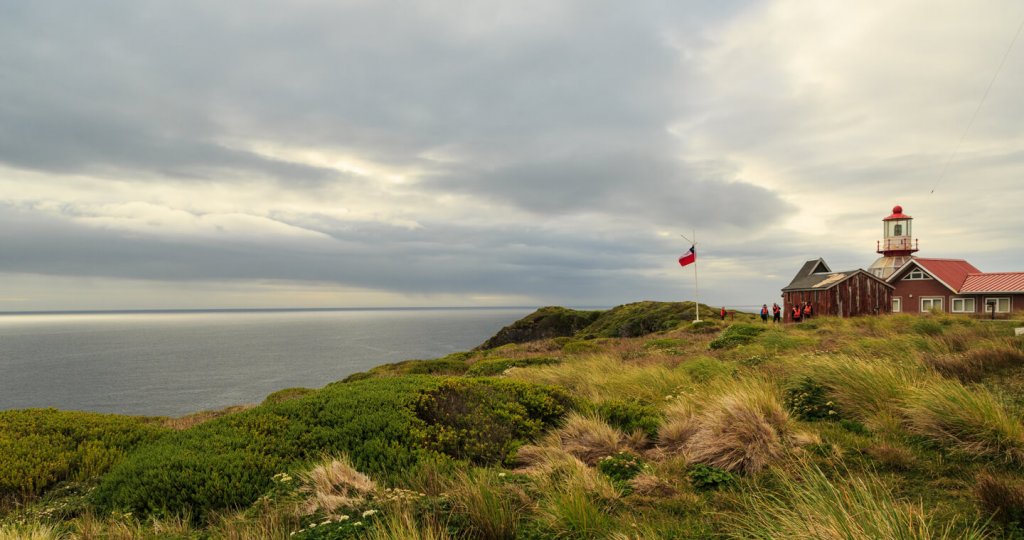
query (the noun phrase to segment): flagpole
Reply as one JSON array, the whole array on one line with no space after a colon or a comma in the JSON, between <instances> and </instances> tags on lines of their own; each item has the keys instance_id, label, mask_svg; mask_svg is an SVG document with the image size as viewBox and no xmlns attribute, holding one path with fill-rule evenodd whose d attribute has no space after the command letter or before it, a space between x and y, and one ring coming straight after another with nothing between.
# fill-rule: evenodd
<instances>
[{"instance_id":1,"label":"flagpole","mask_svg":"<svg viewBox=\"0 0 1024 540\"><path fill-rule=\"evenodd\" d=\"M695 286L695 316L694 323L700 322L699 311L699 290L698 286L697 263L698 265L697 256L694 259L694 272L695 278L694 282ZM693 230L694 250L696 245L696 240L695 229Z\"/></svg>"}]
</instances>

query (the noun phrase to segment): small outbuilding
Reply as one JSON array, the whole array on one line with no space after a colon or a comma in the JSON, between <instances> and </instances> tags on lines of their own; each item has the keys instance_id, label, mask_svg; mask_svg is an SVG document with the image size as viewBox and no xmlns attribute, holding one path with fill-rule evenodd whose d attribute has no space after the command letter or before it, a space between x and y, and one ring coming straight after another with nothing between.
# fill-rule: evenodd
<instances>
[{"instance_id":1,"label":"small outbuilding","mask_svg":"<svg viewBox=\"0 0 1024 540\"><path fill-rule=\"evenodd\" d=\"M791 311L793 306L802 306L806 303L811 304L813 315L826 315L846 317L862 315L875 315L889 312L891 308L894 285L862 269L837 272L832 271L822 258L805 262L789 285L782 289L784 315L787 320L792 320Z\"/></svg>"}]
</instances>

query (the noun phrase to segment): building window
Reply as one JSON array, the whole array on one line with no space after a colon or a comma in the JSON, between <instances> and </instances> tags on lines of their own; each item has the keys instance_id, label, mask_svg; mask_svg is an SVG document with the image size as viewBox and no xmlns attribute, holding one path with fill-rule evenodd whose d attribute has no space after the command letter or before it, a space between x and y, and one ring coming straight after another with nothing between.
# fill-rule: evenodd
<instances>
[{"instance_id":1,"label":"building window","mask_svg":"<svg viewBox=\"0 0 1024 540\"><path fill-rule=\"evenodd\" d=\"M892 312L895 313L899 313L902 311L901 308L901 297L894 297L892 300Z\"/></svg>"},{"instance_id":2,"label":"building window","mask_svg":"<svg viewBox=\"0 0 1024 540\"><path fill-rule=\"evenodd\" d=\"M975 298L953 298L951 301L951 311L954 313L974 313L976 310Z\"/></svg>"},{"instance_id":3,"label":"building window","mask_svg":"<svg viewBox=\"0 0 1024 540\"><path fill-rule=\"evenodd\" d=\"M995 313L1009 313L1011 306L1009 297L990 297L985 299L985 312L991 312L991 308L990 303L995 303Z\"/></svg>"},{"instance_id":4,"label":"building window","mask_svg":"<svg viewBox=\"0 0 1024 540\"><path fill-rule=\"evenodd\" d=\"M902 224L896 224L894 227L894 235L897 236L902 236L903 234L902 228Z\"/></svg>"},{"instance_id":5,"label":"building window","mask_svg":"<svg viewBox=\"0 0 1024 540\"><path fill-rule=\"evenodd\" d=\"M923 280L932 279L929 275L925 273L921 270L916 268L909 272L904 279L907 280Z\"/></svg>"},{"instance_id":6,"label":"building window","mask_svg":"<svg viewBox=\"0 0 1024 540\"><path fill-rule=\"evenodd\" d=\"M934 310L943 311L943 297L922 297L920 300L920 312L928 312Z\"/></svg>"}]
</instances>

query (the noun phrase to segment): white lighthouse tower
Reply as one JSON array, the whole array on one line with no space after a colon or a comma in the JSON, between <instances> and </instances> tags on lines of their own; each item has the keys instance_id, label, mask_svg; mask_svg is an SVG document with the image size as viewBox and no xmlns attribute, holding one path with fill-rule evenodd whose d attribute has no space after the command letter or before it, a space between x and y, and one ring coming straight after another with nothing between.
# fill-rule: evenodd
<instances>
[{"instance_id":1,"label":"white lighthouse tower","mask_svg":"<svg viewBox=\"0 0 1024 540\"><path fill-rule=\"evenodd\" d=\"M912 217L904 214L901 206L897 205L892 210L892 214L883 219L883 239L877 245L876 252L882 255L867 269L881 279L887 279L899 268L913 258L913 253L918 251L917 240L912 238Z\"/></svg>"}]
</instances>

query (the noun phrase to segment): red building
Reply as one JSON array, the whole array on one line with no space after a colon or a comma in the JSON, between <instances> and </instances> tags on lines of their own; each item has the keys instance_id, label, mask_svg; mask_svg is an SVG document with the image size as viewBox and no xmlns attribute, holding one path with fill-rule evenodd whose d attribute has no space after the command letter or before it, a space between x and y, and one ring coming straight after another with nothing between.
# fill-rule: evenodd
<instances>
[{"instance_id":1,"label":"red building","mask_svg":"<svg viewBox=\"0 0 1024 540\"><path fill-rule=\"evenodd\" d=\"M878 252L883 255L870 266L871 273L884 279L893 286L891 312L921 313L935 311L968 314L984 314L988 313L1005 314L1024 309L1024 272L984 273L965 260L915 257L911 254L918 250L916 239L911 243L910 233L913 218L902 213L902 207L895 206L891 215L883 219L883 240L879 243Z\"/></svg>"},{"instance_id":2,"label":"red building","mask_svg":"<svg viewBox=\"0 0 1024 540\"><path fill-rule=\"evenodd\" d=\"M833 272L821 258L805 263L787 287L782 289L784 313L787 321L792 321L791 309L795 306L810 304L814 315L827 315L847 317L861 315L875 315L888 312L892 303L893 285L862 269L837 272Z\"/></svg>"}]
</instances>

